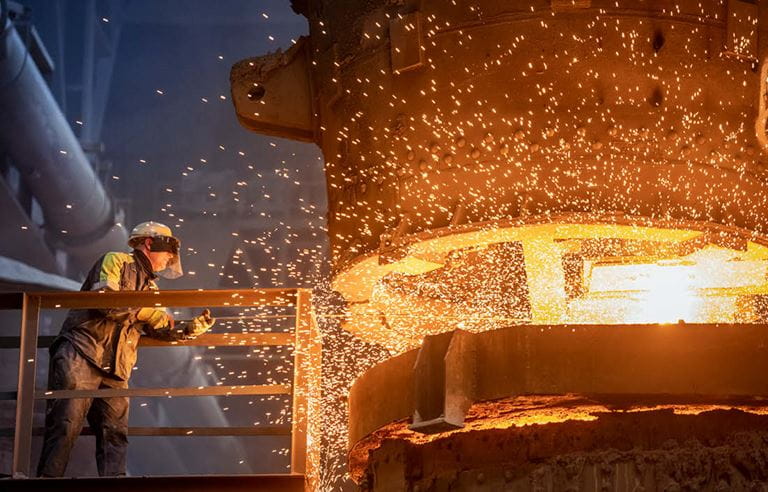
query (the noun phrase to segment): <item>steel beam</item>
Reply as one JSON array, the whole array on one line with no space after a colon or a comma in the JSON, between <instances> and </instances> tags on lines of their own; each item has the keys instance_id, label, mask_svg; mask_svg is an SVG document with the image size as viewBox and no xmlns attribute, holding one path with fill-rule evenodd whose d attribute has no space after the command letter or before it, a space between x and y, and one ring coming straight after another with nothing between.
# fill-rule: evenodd
<instances>
[{"instance_id":1,"label":"steel beam","mask_svg":"<svg viewBox=\"0 0 768 492\"><path fill-rule=\"evenodd\" d=\"M60 293L44 292L34 293L42 298L41 308L93 308L126 307L163 306L170 307L198 307L203 306L214 307L255 306L290 306L295 304L296 289L255 289L253 290L186 290L103 292L68 292Z\"/></svg>"},{"instance_id":2,"label":"steel beam","mask_svg":"<svg viewBox=\"0 0 768 492\"><path fill-rule=\"evenodd\" d=\"M320 416L316 413L319 402L319 375L321 360L320 346L311 308L311 291L301 289L297 294L297 313L295 330L293 399L292 418L291 472L305 474L308 478L308 488L313 488L311 483L315 476L313 465L317 463L317 456L318 442L312 442L321 438L313 430L313 426L318 425Z\"/></svg>"},{"instance_id":3,"label":"steel beam","mask_svg":"<svg viewBox=\"0 0 768 492\"><path fill-rule=\"evenodd\" d=\"M23 294L22 318L20 340L18 379L13 454L12 473L14 477L30 477L30 463L33 411L35 396L36 357L39 315L41 302L38 296Z\"/></svg>"}]
</instances>

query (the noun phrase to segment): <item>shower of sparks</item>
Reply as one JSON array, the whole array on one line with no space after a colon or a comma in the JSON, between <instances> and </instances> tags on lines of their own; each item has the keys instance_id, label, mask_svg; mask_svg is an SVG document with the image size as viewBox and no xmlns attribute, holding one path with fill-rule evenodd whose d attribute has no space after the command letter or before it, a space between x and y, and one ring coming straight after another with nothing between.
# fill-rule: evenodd
<instances>
[{"instance_id":1,"label":"shower of sparks","mask_svg":"<svg viewBox=\"0 0 768 492\"><path fill-rule=\"evenodd\" d=\"M756 223L750 211L766 201L737 186L728 193L729 207L720 206L719 182L725 178L751 183L766 180L749 122L704 111L704 101L732 113L730 98L706 91L695 77L710 57L706 23L720 23L719 10L701 6L686 36L667 30L668 41L687 53L676 67L662 60L653 28L643 21L595 11L582 29L569 33L556 28L558 17L531 7L512 13L538 25L543 36L558 36L563 49L545 53L530 34L509 34L509 25L490 26L486 57L465 57L480 40L474 25L455 25L435 12L422 17L425 55L421 86L407 97L392 88L391 73L385 70L357 73L350 64L358 52L334 62L338 70L317 71L318 82L354 109L345 121L322 122L324 162L297 162L294 144L263 136L261 148L233 148L219 143L203 155L183 156L175 186L161 186L165 202L158 212L184 239L184 255L195 267L188 275L217 279L230 288L316 287L313 307L323 347L322 394L312 446L324 450L318 478L320 490L332 490L346 471L346 397L355 378L380 361L418 346L424 335L460 328L478 332L512 324L695 322L751 322L765 315L768 242L747 230L709 231L701 223ZM253 363L245 370L233 370L223 348L201 350L194 358L217 385L292 383L294 353L291 347L254 347L239 354ZM221 332L261 333L292 330L293 313L242 307L219 314L228 318L216 327ZM290 397L252 397L253 425L291 424ZM680 202L651 221L628 218L649 215L643 204L627 203L614 191L617 187L639 194L669 190ZM397 15L386 13L369 21L360 33L362 50L380 49L388 40L387 28ZM432 237L402 235L389 260L379 254L382 234L393 234L406 211L418 231L443 230ZM730 89L744 85L739 105L758 97L750 63L735 63L724 79ZM199 218L213 218L231 229L204 248L192 238ZM623 211L616 223L585 216L581 222L564 212L590 210L599 200L602 211ZM307 176L309 165L325 171L330 207L326 226L326 207L316 191L324 186ZM231 104L225 88L203 92L192 103ZM467 215L484 217L482 226L463 226L456 204L459 197L469 205ZM625 112L654 111L658 127L635 125ZM262 12L268 44L297 44L269 29L273 14ZM685 178L688 169L708 178L712 189L692 190ZM328 19L310 19L311 36L330 36ZM181 201L186 193L205 197L209 205L193 211ZM750 39L737 37L731 43L737 55L749 52ZM485 80L511 81L489 95ZM465 6L472 18L483 19L480 6ZM710 201L711 215L698 212L701 199ZM565 87L560 78L545 76L552 70L573 81ZM331 282L325 272L329 259L337 269ZM508 223L512 219L540 215L546 219ZM271 451L287 459L290 449L280 446ZM658 180L663 186L646 191L647 179ZM672 219L697 217L692 227ZM671 8L663 14L673 20L680 8ZM384 110L394 110L397 116L385 122ZM225 52L215 60L234 59ZM237 213L248 221L230 220ZM150 158L138 160L149 168Z\"/></svg>"}]
</instances>

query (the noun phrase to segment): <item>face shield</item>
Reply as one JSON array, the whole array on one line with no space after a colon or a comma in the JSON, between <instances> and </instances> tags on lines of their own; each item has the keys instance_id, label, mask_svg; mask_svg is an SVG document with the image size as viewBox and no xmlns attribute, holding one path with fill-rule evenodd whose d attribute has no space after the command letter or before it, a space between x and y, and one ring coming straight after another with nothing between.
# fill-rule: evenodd
<instances>
[{"instance_id":1,"label":"face shield","mask_svg":"<svg viewBox=\"0 0 768 492\"><path fill-rule=\"evenodd\" d=\"M179 252L180 248L180 243L178 239L168 236L158 236L151 238L152 242L150 246L150 251L155 252L159 252L163 251L172 253L172 256L167 263L165 269L155 272L161 277L169 279L175 279L181 277L183 273Z\"/></svg>"}]
</instances>

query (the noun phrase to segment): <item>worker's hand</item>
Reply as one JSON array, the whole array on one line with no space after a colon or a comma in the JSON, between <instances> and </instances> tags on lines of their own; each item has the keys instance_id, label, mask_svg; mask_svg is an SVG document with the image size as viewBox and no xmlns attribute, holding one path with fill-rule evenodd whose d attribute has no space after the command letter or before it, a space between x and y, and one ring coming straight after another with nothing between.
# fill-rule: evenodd
<instances>
[{"instance_id":1,"label":"worker's hand","mask_svg":"<svg viewBox=\"0 0 768 492\"><path fill-rule=\"evenodd\" d=\"M194 318L187 324L186 331L186 335L193 338L198 336L209 330L215 323L215 318L212 318L208 309L205 309L202 314Z\"/></svg>"},{"instance_id":2,"label":"worker's hand","mask_svg":"<svg viewBox=\"0 0 768 492\"><path fill-rule=\"evenodd\" d=\"M137 315L137 319L150 325L152 328L157 329L163 328L169 326L173 329L174 323L173 316L163 308L141 308Z\"/></svg>"}]
</instances>

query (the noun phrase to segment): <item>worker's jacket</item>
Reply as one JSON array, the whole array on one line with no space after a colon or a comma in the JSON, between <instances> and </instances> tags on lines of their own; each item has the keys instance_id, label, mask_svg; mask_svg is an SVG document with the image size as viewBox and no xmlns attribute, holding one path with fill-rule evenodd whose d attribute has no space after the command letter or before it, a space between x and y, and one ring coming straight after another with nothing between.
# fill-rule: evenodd
<instances>
[{"instance_id":1,"label":"worker's jacket","mask_svg":"<svg viewBox=\"0 0 768 492\"><path fill-rule=\"evenodd\" d=\"M140 336L144 334L156 338L167 340L177 340L185 337L182 333L167 327L156 329L136 318L139 308L109 308L105 309L76 309L70 310L59 335L51 347L52 355L62 339L69 340L80 354L109 377L107 383L115 387L125 387L137 358L137 348ZM133 291L158 290L155 281L157 276L153 273L149 259L141 251L135 250L131 253L113 252L107 253L97 261L88 274L80 291Z\"/></svg>"}]
</instances>

